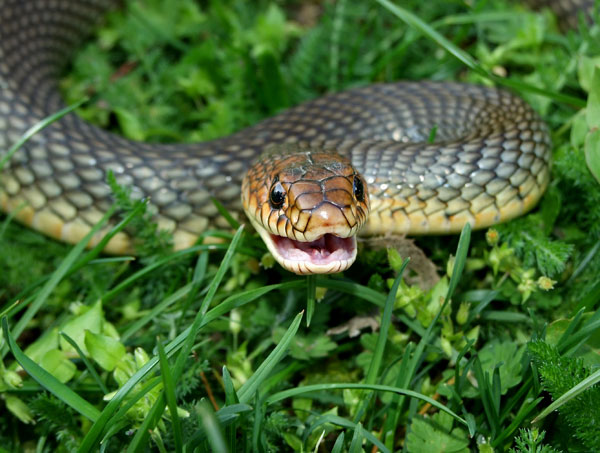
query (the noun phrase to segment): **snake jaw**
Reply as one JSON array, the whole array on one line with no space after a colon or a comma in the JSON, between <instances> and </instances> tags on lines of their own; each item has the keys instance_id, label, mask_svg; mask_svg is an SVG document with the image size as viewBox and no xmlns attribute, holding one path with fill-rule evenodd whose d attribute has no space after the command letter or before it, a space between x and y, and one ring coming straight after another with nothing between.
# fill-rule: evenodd
<instances>
[{"instance_id":1,"label":"snake jaw","mask_svg":"<svg viewBox=\"0 0 600 453\"><path fill-rule=\"evenodd\" d=\"M276 251L274 255L280 264L284 267L299 275L310 274L323 274L341 272L349 268L356 258L357 252L356 236L341 238L331 234L327 234L316 240L309 242L302 242L271 234L271 239Z\"/></svg>"},{"instance_id":2,"label":"snake jaw","mask_svg":"<svg viewBox=\"0 0 600 453\"><path fill-rule=\"evenodd\" d=\"M355 260L357 255L357 242L355 236L347 237L341 237L328 233L313 241L299 241L271 233L250 218L252 224L262 238L268 249L278 263L285 269L298 275L315 274L325 274L341 272L349 268Z\"/></svg>"}]
</instances>

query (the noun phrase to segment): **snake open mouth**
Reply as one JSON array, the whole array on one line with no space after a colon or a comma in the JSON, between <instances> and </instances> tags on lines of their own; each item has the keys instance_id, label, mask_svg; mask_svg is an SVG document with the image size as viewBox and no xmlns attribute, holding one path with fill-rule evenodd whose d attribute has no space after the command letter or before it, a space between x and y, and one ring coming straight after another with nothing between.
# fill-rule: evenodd
<instances>
[{"instance_id":1,"label":"snake open mouth","mask_svg":"<svg viewBox=\"0 0 600 453\"><path fill-rule=\"evenodd\" d=\"M328 273L339 272L346 269L352 264L356 257L356 238L352 237L342 238L328 233L313 241L307 242L303 242L280 236L270 234L271 239L276 250L276 259L281 262L281 260L285 262L284 267L291 267L292 271L300 274L309 273Z\"/></svg>"},{"instance_id":2,"label":"snake open mouth","mask_svg":"<svg viewBox=\"0 0 600 453\"><path fill-rule=\"evenodd\" d=\"M277 235L270 232L249 216L250 221L277 262L285 269L298 275L315 274L327 274L345 271L353 264L357 256L357 241L356 236L340 237L330 233L325 234L313 241L300 241Z\"/></svg>"},{"instance_id":3,"label":"snake open mouth","mask_svg":"<svg viewBox=\"0 0 600 453\"><path fill-rule=\"evenodd\" d=\"M321 273L331 273L340 272L348 268L355 261L357 250L355 237L342 238L328 233L313 241L303 242L269 233L270 240L269 249L279 263L285 268L298 274Z\"/></svg>"},{"instance_id":4,"label":"snake open mouth","mask_svg":"<svg viewBox=\"0 0 600 453\"><path fill-rule=\"evenodd\" d=\"M270 233L259 226L257 230L273 256L279 264L287 270L300 275L309 274L324 274L341 272L349 268L355 260L357 255L357 242L355 236L343 238L328 233L313 241L302 242Z\"/></svg>"}]
</instances>

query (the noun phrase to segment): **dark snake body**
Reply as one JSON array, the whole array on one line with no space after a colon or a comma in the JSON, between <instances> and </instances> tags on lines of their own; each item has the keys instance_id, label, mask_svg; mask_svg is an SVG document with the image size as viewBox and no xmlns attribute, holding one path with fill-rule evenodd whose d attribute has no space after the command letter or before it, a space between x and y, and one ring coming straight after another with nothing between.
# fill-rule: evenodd
<instances>
[{"instance_id":1,"label":"dark snake body","mask_svg":"<svg viewBox=\"0 0 600 453\"><path fill-rule=\"evenodd\" d=\"M334 149L349 157L368 183L371 197L371 215L363 234L398 233L455 233L467 221L479 228L523 214L535 204L549 182L550 142L545 124L525 102L510 93L493 88L455 83L409 82L368 86L316 99L228 137L194 145L156 145L133 142L99 129L70 114L38 133L12 157L0 175L0 209L15 213L18 220L58 239L75 242L81 239L113 203L105 175L112 169L119 183L131 187L135 197L149 197L157 212L158 225L173 231L177 248L188 246L209 226L227 227L209 198L213 195L234 212L241 213L240 184L247 167L271 144L301 142ZM112 2L105 0L0 0L0 157L27 129L63 106L57 87L57 76L72 51ZM106 251L120 253L129 250L130 240L123 234L112 241ZM432 128L437 126L436 143L426 143Z\"/></svg>"}]
</instances>

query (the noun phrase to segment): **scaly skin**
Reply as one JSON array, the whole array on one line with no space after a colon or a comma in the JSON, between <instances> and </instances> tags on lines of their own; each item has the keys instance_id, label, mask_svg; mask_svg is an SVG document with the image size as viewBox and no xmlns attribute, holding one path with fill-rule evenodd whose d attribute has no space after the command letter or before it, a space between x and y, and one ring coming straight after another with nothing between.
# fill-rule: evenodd
<instances>
[{"instance_id":1,"label":"scaly skin","mask_svg":"<svg viewBox=\"0 0 600 453\"><path fill-rule=\"evenodd\" d=\"M153 145L130 141L92 126L74 115L68 115L38 133L9 160L0 176L0 209L16 213L17 220L55 238L74 243L83 238L113 203L105 175L113 170L118 183L131 187L134 197L149 197L159 226L173 232L176 248L189 247L208 226L227 227L210 200L212 195L242 219L241 185L244 175L254 162L259 162L250 175L261 175L262 180L247 180L243 196L254 227L295 234L296 240L305 241L321 237L327 231L337 236L393 234L439 234L459 232L467 221L478 229L519 216L533 207L548 186L551 146L547 128L530 106L513 94L494 88L457 83L400 82L372 85L326 96L293 108L228 137L194 145ZM63 63L104 11L113 4L108 0L0 0L0 157L24 131L62 106L55 79ZM275 175L265 170L269 166L277 167L273 149L314 154L340 155L340 177L319 186L320 195L303 196L296 192L302 187L310 190L311 184L283 178L288 212L272 216L263 205ZM356 200L351 187L355 173L359 173L370 196L370 214L363 227L368 201ZM105 248L110 254L131 252L131 238L121 232ZM340 222L317 222L324 209ZM427 143L432 127L437 127L436 143ZM317 272L334 272L347 266L339 264ZM95 244L104 235L101 231L90 243ZM296 221L311 227L291 227ZM259 158L266 152L272 162Z\"/></svg>"}]
</instances>

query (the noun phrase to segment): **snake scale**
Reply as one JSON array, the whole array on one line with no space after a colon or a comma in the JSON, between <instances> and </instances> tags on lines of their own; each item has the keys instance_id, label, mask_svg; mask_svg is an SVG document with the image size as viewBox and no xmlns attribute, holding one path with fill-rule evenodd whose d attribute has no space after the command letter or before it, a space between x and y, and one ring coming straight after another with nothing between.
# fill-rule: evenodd
<instances>
[{"instance_id":1,"label":"snake scale","mask_svg":"<svg viewBox=\"0 0 600 453\"><path fill-rule=\"evenodd\" d=\"M39 132L12 156L0 175L0 209L14 213L19 221L55 238L73 243L82 239L113 203L105 177L112 170L118 183L132 188L133 197L149 197L159 226L173 232L176 249L187 247L208 227L228 227L210 199L213 195L231 211L242 215L241 187L245 173L258 160L244 184L244 197L251 220L274 254L279 253L272 236L291 231L289 242L298 255L335 255L331 247L347 248L342 259L325 259L312 263L289 264L275 256L287 268L297 273L334 272L347 268L355 258L356 245L344 239L360 230L360 235L397 234L438 234L458 232L467 221L478 229L519 216L534 206L549 183L551 145L546 125L526 102L509 92L490 87L446 82L402 82L371 85L325 96L293 108L228 137L192 145L158 145L134 142L99 129L71 113ZM0 0L0 157L34 124L63 107L56 79L71 53L113 1L105 0ZM107 253L129 253L132 240L121 232L106 247ZM272 161L274 155L305 159L286 173ZM341 164L328 161L335 152L341 156ZM305 165L318 161L319 171L308 170ZM434 144L427 141L433 127L437 128ZM322 174L337 170L341 180ZM267 182L251 180L252 176L270 178ZM309 182L298 182L298 176L309 176ZM97 243L104 233L98 233L90 245ZM287 240L275 237L276 245Z\"/></svg>"}]
</instances>

